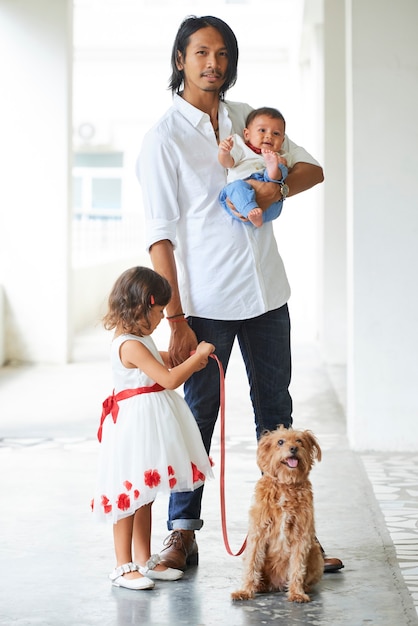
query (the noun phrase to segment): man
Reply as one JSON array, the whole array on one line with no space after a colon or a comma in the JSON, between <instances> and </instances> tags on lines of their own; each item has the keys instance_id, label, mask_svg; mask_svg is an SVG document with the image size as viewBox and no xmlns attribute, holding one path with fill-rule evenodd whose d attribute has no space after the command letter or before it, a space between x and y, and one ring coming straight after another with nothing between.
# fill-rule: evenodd
<instances>
[{"instance_id":1,"label":"man","mask_svg":"<svg viewBox=\"0 0 418 626\"><path fill-rule=\"evenodd\" d=\"M234 133L242 133L248 113L253 109L247 104L225 102L224 94L237 80L238 45L234 34L228 25L217 17L188 17L181 25L173 45L171 87L174 96L171 108L145 137L138 163L138 175L143 191L147 230L146 239L154 269L169 280L174 294L167 308L167 318L172 328L169 353L173 365L182 362L202 339L214 344L217 355L226 370L234 341L237 337L248 375L257 436L282 424L288 428L292 423L292 400L288 390L291 376L290 325L287 303L290 290L282 260L278 252L271 222L256 229L233 219L219 206L218 195L226 181L226 173L218 161L218 141ZM170 499L168 528L172 531L161 554L162 561L168 567L183 569L199 560L195 532L203 526L200 516L203 487L195 492L173 494ZM282 148L291 154L295 164L284 185L252 181L260 208L307 189L323 181L322 167L304 150L286 138ZM208 453L219 407L219 374L214 361L201 373L194 374L184 385L185 396L199 427ZM325 571L334 571L344 566L338 558L325 561Z\"/></svg>"}]
</instances>

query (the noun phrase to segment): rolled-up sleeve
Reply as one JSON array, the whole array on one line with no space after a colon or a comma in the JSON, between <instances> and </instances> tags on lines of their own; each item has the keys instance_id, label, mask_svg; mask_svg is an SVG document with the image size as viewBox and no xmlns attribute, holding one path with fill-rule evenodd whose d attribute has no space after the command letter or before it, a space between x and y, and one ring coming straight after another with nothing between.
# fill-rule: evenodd
<instances>
[{"instance_id":1,"label":"rolled-up sleeve","mask_svg":"<svg viewBox=\"0 0 418 626\"><path fill-rule=\"evenodd\" d=\"M136 173L142 189L146 228L145 239L147 251L155 243L162 240L170 240L175 248L176 240L177 223L179 219L178 192L178 179L176 169L176 152L169 140L165 140L162 134L152 129L145 135L142 145L141 151L137 160Z\"/></svg>"},{"instance_id":2,"label":"rolled-up sleeve","mask_svg":"<svg viewBox=\"0 0 418 626\"><path fill-rule=\"evenodd\" d=\"M289 153L293 165L296 163L301 162L311 164L316 166L321 167L318 161L311 155L302 147L296 144L286 136L282 148L283 152Z\"/></svg>"}]
</instances>

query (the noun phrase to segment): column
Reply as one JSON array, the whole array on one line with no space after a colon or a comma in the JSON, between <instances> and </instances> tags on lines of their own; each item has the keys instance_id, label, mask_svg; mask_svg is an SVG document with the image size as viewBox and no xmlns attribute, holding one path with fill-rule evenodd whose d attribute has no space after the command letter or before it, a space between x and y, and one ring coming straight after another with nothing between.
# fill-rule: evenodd
<instances>
[{"instance_id":1,"label":"column","mask_svg":"<svg viewBox=\"0 0 418 626\"><path fill-rule=\"evenodd\" d=\"M394 5L393 0L346 0L348 108L347 124L349 141L347 155L349 236L348 255L348 313L349 343L348 366L348 433L352 444L356 449L418 450L418 310L417 270L418 266L418 214L417 173L418 52L416 34L418 19L418 3L414 0L400 0Z\"/></svg>"},{"instance_id":2,"label":"column","mask_svg":"<svg viewBox=\"0 0 418 626\"><path fill-rule=\"evenodd\" d=\"M6 337L4 350L7 361L58 363L66 362L69 358L70 314L70 197L71 136L72 0L2 0L0 10L0 81L2 88L0 124L0 199L1 205L0 228L0 281L4 290Z\"/></svg>"}]
</instances>

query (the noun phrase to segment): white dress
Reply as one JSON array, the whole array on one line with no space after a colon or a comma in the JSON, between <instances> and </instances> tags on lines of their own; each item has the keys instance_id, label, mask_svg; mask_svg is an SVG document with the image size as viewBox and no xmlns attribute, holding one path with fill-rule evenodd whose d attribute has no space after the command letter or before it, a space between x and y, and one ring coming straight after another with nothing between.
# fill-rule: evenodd
<instances>
[{"instance_id":1,"label":"white dress","mask_svg":"<svg viewBox=\"0 0 418 626\"><path fill-rule=\"evenodd\" d=\"M210 460L205 450L199 429L192 414L185 401L175 390L164 390L138 394L117 403L119 409L115 422L112 414L107 415L102 424L97 486L92 504L94 518L98 520L109 520L115 523L120 519L132 515L140 507L153 501L159 492L191 491L201 486L206 478L213 477ZM114 381L114 394L126 389L149 388L156 383L140 370L126 368L121 362L119 354L120 346L127 340L138 340L162 363L162 359L151 336L138 337L126 333L114 339L111 348L111 359Z\"/></svg>"}]
</instances>

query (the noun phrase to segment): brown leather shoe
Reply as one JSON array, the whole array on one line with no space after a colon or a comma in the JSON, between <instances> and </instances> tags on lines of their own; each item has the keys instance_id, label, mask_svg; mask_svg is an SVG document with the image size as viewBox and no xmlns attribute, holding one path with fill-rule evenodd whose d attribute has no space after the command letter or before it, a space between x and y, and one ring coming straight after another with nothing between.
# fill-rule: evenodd
<instances>
[{"instance_id":1,"label":"brown leather shoe","mask_svg":"<svg viewBox=\"0 0 418 626\"><path fill-rule=\"evenodd\" d=\"M198 565L198 547L195 538L194 530L186 530L178 529L173 531L164 541L165 548L160 552L161 564L167 567L175 569L185 570L188 565Z\"/></svg>"},{"instance_id":2,"label":"brown leather shoe","mask_svg":"<svg viewBox=\"0 0 418 626\"><path fill-rule=\"evenodd\" d=\"M332 573L340 570L344 568L344 565L341 560L337 558L327 557L324 550L316 536L315 539L319 546L324 560L324 573Z\"/></svg>"},{"instance_id":3,"label":"brown leather shoe","mask_svg":"<svg viewBox=\"0 0 418 626\"><path fill-rule=\"evenodd\" d=\"M335 572L344 568L344 565L341 560L337 558L325 557L324 558L324 573L331 573Z\"/></svg>"}]
</instances>

